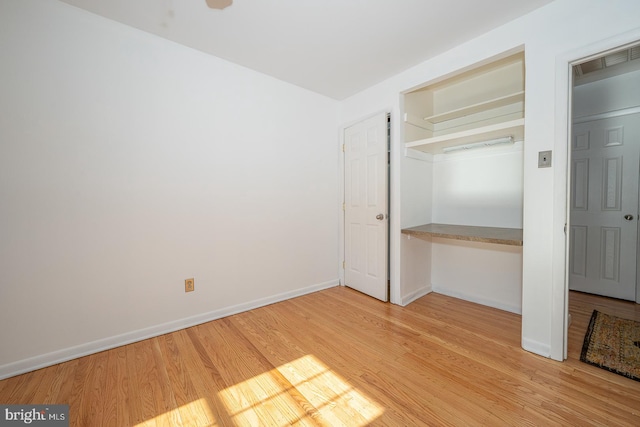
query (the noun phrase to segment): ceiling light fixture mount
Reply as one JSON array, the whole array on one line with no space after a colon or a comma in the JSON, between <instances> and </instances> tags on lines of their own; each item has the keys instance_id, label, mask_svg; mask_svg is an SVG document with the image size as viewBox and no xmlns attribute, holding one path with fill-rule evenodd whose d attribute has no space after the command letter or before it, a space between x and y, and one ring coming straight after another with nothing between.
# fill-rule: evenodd
<instances>
[{"instance_id":1,"label":"ceiling light fixture mount","mask_svg":"<svg viewBox=\"0 0 640 427\"><path fill-rule=\"evenodd\" d=\"M234 0L205 0L206 3L209 8L213 9L217 9L221 10L227 7L232 5L233 1Z\"/></svg>"}]
</instances>

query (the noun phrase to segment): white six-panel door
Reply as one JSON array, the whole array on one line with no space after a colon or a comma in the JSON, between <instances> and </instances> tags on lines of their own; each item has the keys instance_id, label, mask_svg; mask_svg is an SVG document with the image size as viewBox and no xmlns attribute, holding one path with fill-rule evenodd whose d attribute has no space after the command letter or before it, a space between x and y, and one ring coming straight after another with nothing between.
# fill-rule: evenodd
<instances>
[{"instance_id":1,"label":"white six-panel door","mask_svg":"<svg viewBox=\"0 0 640 427\"><path fill-rule=\"evenodd\" d=\"M345 285L383 301L388 301L387 265L388 253L388 169L387 114L383 113L347 128L344 132L345 154Z\"/></svg>"},{"instance_id":2,"label":"white six-panel door","mask_svg":"<svg viewBox=\"0 0 640 427\"><path fill-rule=\"evenodd\" d=\"M640 113L626 116L595 120L574 125L572 134L572 188L570 212L570 289L628 300L636 300L636 265L638 225L638 185L640 162Z\"/></svg>"}]
</instances>

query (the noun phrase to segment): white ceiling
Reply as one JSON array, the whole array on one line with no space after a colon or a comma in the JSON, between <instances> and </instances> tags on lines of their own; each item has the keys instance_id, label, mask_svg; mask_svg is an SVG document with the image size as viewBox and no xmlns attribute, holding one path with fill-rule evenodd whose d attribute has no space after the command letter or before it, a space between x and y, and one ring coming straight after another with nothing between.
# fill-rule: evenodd
<instances>
[{"instance_id":1,"label":"white ceiling","mask_svg":"<svg viewBox=\"0 0 640 427\"><path fill-rule=\"evenodd\" d=\"M205 0L60 0L100 15L216 56L338 100L348 97L393 75L544 5L553 0L234 0L232 5L222 10L209 9Z\"/></svg>"}]
</instances>

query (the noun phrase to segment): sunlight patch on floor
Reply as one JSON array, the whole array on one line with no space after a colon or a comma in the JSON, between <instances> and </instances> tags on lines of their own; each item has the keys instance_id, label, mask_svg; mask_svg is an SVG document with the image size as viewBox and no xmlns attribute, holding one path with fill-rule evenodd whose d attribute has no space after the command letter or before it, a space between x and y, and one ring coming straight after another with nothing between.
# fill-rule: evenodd
<instances>
[{"instance_id":1,"label":"sunlight patch on floor","mask_svg":"<svg viewBox=\"0 0 640 427\"><path fill-rule=\"evenodd\" d=\"M219 396L234 421L239 425L264 425L266 419L274 425L282 426L294 423L331 426L338 425L363 426L369 424L384 413L384 408L368 398L347 381L338 375L312 355L307 355L293 361L234 385L220 392Z\"/></svg>"}]
</instances>

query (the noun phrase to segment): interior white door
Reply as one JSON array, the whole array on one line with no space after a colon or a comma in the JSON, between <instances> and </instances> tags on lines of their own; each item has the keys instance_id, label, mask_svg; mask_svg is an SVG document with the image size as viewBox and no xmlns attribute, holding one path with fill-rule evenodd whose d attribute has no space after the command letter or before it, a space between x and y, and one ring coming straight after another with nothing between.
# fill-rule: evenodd
<instances>
[{"instance_id":1,"label":"interior white door","mask_svg":"<svg viewBox=\"0 0 640 427\"><path fill-rule=\"evenodd\" d=\"M638 221L638 187L640 160L640 113L619 117L609 118L574 124L572 135L572 174L570 218L570 289L628 300L636 300L636 277Z\"/></svg>"},{"instance_id":2,"label":"interior white door","mask_svg":"<svg viewBox=\"0 0 640 427\"><path fill-rule=\"evenodd\" d=\"M387 279L388 251L388 160L387 115L383 113L349 127L344 132L345 154L345 285L383 301L388 301L388 283Z\"/></svg>"}]
</instances>

